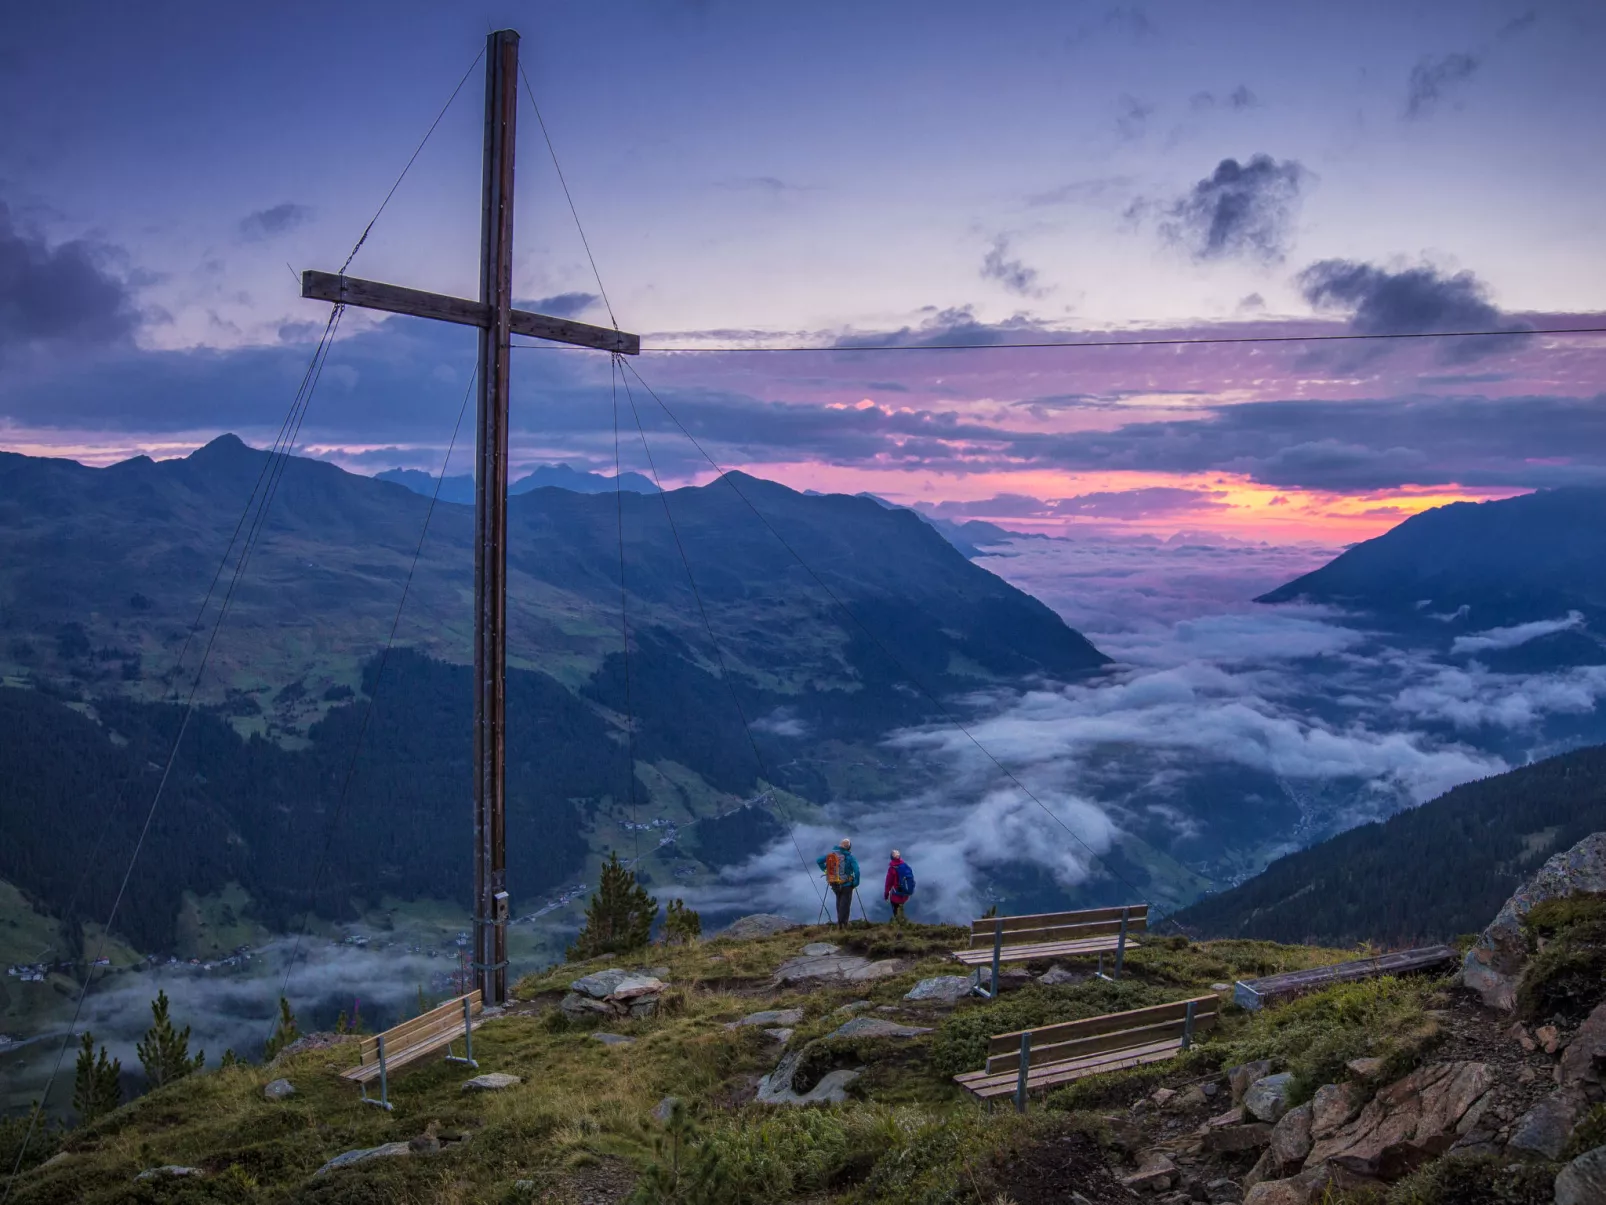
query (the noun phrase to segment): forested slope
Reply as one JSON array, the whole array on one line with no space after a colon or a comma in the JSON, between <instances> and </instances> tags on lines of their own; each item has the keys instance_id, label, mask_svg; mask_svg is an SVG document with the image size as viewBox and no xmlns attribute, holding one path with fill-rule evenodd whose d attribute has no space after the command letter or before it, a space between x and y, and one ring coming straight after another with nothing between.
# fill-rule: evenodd
<instances>
[{"instance_id":1,"label":"forested slope","mask_svg":"<svg viewBox=\"0 0 1606 1205\"><path fill-rule=\"evenodd\" d=\"M1264 938L1277 941L1346 944L1367 940L1395 944L1442 940L1482 928L1519 883L1549 856L1606 827L1606 745L1579 750L1456 788L1436 799L1379 823L1365 825L1272 863L1262 874L1232 889L1207 898L1176 914L1178 921L1202 935Z\"/></svg>"}]
</instances>

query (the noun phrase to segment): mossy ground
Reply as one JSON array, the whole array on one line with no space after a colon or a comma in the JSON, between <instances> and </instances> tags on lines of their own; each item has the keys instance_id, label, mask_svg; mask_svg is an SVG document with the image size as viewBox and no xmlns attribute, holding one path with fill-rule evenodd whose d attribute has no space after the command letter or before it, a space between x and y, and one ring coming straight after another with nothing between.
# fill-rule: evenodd
<instances>
[{"instance_id":1,"label":"mossy ground","mask_svg":"<svg viewBox=\"0 0 1606 1205\"><path fill-rule=\"evenodd\" d=\"M655 1158L653 1108L668 1094L683 1099L724 1172L719 1201L819 1198L939 1203L986 1191L1002 1152L1097 1129L1096 1123L1063 1112L1086 1102L1062 1098L1027 1119L983 1112L951 1084L953 1069L970 1070L974 1045L991 1033L1208 991L1213 982L1341 960L1353 952L1238 941L1198 944L1158 939L1129 955L1121 984L1096 981L1007 993L998 1002L970 1001L953 1008L905 1006L902 996L919 978L958 971L944 956L959 931L913 925L849 930L800 929L765 938L655 948L639 957L563 966L519 982L510 1015L487 1022L473 1038L480 1070L513 1072L524 1081L506 1092L465 1094L466 1069L437 1059L413 1066L391 1079L392 1113L368 1106L334 1073L355 1060L339 1048L303 1052L268 1068L249 1065L204 1073L160 1090L66 1136L58 1160L19 1176L11 1198L23 1203L152 1201L487 1202L573 1199L588 1177L607 1176L626 1185ZM1253 1019L1232 1010L1193 1058L1216 1062L1274 1052L1311 1061L1310 1076L1342 1054L1375 1053L1414 1024L1426 989L1356 984ZM727 1030L724 1024L763 1008L803 1008L790 1048L809 1048L812 1067L865 1066L852 1101L829 1109L779 1110L748 1105L756 1078L774 1067L781 1049L755 1027ZM634 1044L608 1047L554 1008L576 975L612 964L668 966L671 984L659 1017L608 1024ZM834 938L844 946L907 962L901 974L868 984L771 987L775 968L807 942ZM895 1019L937 1031L915 1040L821 1041L845 1018L832 1012L853 999L896 1008ZM312 1174L337 1153L415 1138L431 1129L446 1142L438 1155L377 1160L317 1178ZM165 1164L200 1167L207 1175L186 1181L135 1182L140 1170ZM295 1084L294 1097L269 1103L261 1087L281 1075ZM1348 1035L1322 1046L1311 1037L1323 1025Z\"/></svg>"}]
</instances>

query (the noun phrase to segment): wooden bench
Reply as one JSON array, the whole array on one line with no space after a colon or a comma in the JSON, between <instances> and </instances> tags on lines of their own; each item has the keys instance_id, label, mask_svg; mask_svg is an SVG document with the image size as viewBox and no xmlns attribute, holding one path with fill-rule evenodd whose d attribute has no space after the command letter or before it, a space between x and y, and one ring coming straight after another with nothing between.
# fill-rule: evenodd
<instances>
[{"instance_id":1,"label":"wooden bench","mask_svg":"<svg viewBox=\"0 0 1606 1205\"><path fill-rule=\"evenodd\" d=\"M1013 1096L1018 1111L1025 1112L1027 1091L1052 1087L1092 1075L1169 1059L1190 1047L1196 1035L1216 1025L1222 1000L1214 994L1162 1005L994 1036L989 1040L987 1064L982 1070L955 1076L955 1082L977 1098L989 1102L1002 1096Z\"/></svg>"},{"instance_id":2,"label":"wooden bench","mask_svg":"<svg viewBox=\"0 0 1606 1205\"><path fill-rule=\"evenodd\" d=\"M953 952L960 962L977 968L973 976L973 991L990 998L996 998L999 968L1002 963L1034 961L1063 957L1115 952L1114 979L1120 976L1126 949L1138 944L1131 935L1146 932L1148 904L1139 904L1063 913L986 918L973 921L969 949ZM991 963L991 991L980 986L980 968Z\"/></svg>"},{"instance_id":3,"label":"wooden bench","mask_svg":"<svg viewBox=\"0 0 1606 1205\"><path fill-rule=\"evenodd\" d=\"M1248 981L1236 981L1234 991L1234 1002L1251 1010L1341 983L1388 975L1396 975L1428 970L1459 961L1459 957L1453 947L1438 945L1401 951L1320 967L1288 972Z\"/></svg>"},{"instance_id":4,"label":"wooden bench","mask_svg":"<svg viewBox=\"0 0 1606 1205\"><path fill-rule=\"evenodd\" d=\"M456 998L375 1036L364 1039L359 1048L359 1065L341 1073L341 1078L361 1084L363 1101L389 1110L393 1107L388 1100L388 1073L443 1048L447 1049L447 1060L478 1068L472 1056L472 1031L476 1017L482 1013L482 994L478 989L466 995ZM460 1058L451 1053L450 1047L460 1034L465 1043L465 1056ZM367 1085L377 1077L381 1093L377 1098L368 1096Z\"/></svg>"}]
</instances>

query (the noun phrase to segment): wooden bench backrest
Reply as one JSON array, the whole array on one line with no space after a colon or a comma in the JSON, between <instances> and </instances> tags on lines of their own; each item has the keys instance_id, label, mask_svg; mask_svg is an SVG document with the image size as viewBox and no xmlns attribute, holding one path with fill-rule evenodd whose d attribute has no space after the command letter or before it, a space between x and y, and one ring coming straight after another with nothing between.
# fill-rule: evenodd
<instances>
[{"instance_id":1,"label":"wooden bench backrest","mask_svg":"<svg viewBox=\"0 0 1606 1205\"><path fill-rule=\"evenodd\" d=\"M992 948L998 920L1003 920L1003 938L1005 946L1031 945L1116 934L1120 932L1123 907L1114 907L1075 912L978 919L972 923L970 948ZM1136 935L1146 931L1148 904L1137 904L1126 907L1128 935Z\"/></svg>"},{"instance_id":2,"label":"wooden bench backrest","mask_svg":"<svg viewBox=\"0 0 1606 1205\"><path fill-rule=\"evenodd\" d=\"M465 996L452 999L410 1020L403 1022L381 1034L365 1038L360 1045L359 1067L377 1063L379 1038L383 1037L388 1055L395 1053L416 1042L440 1032L463 1024L463 1002L466 998L470 1003L470 1014L475 1017L483 1011L481 990L477 989Z\"/></svg>"},{"instance_id":3,"label":"wooden bench backrest","mask_svg":"<svg viewBox=\"0 0 1606 1205\"><path fill-rule=\"evenodd\" d=\"M1031 1033L1030 1066L1059 1062L1075 1057L1181 1038L1187 1028L1187 1006L1194 1004L1193 1034L1199 1035L1215 1025L1221 1005L1220 998L1214 994L1187 1000L990 1037L986 1069L989 1074L1018 1070L1021 1034Z\"/></svg>"}]
</instances>

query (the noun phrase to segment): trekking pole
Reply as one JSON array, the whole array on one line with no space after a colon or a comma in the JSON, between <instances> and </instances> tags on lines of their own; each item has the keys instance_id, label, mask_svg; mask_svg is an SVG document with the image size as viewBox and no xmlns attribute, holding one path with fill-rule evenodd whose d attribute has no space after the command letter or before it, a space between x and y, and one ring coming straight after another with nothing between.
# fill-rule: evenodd
<instances>
[{"instance_id":1,"label":"trekking pole","mask_svg":"<svg viewBox=\"0 0 1606 1205\"><path fill-rule=\"evenodd\" d=\"M856 886L854 892L855 897L858 901L863 918L867 924L871 923L862 900L862 896Z\"/></svg>"}]
</instances>

